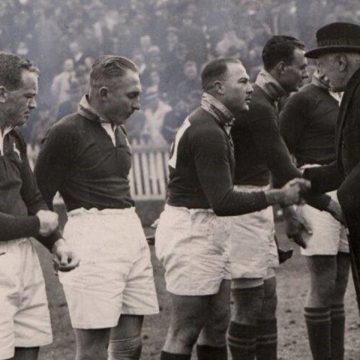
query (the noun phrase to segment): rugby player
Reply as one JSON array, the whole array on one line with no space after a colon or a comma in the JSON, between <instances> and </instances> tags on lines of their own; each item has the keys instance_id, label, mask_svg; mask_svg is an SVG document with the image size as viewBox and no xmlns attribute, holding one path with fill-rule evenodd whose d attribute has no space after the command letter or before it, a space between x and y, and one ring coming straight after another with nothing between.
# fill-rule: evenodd
<instances>
[{"instance_id":1,"label":"rugby player","mask_svg":"<svg viewBox=\"0 0 360 360\"><path fill-rule=\"evenodd\" d=\"M141 352L141 331L144 315L158 313L158 306L148 245L139 219L135 212L133 199L131 198L128 177L131 166L131 149L125 133L124 123L134 111L138 110L141 87L138 69L131 60L119 56L107 55L99 58L94 62L90 75L90 90L81 100L77 112L62 119L51 128L44 141L35 170L40 190L50 206L54 196L58 190L63 197L68 213L68 220L64 230L66 238L78 252L81 258L81 267L68 276L60 276L69 308L71 321L75 332L77 346L76 360L139 359ZM108 346L108 358L106 352Z\"/></svg>"},{"instance_id":2,"label":"rugby player","mask_svg":"<svg viewBox=\"0 0 360 360\"><path fill-rule=\"evenodd\" d=\"M294 180L279 190L266 190L254 193L246 193L235 191L233 187L234 157L230 129L235 117L247 111L253 90L247 72L239 60L232 58L221 58L209 62L204 68L201 75L203 94L200 107L196 109L187 117L177 133L169 161L170 174L167 203L158 223L155 243L157 256L165 267L166 286L171 295L171 309L170 324L161 356L161 360L190 359L193 346L197 341L197 355L199 360L209 359L218 360L227 359L226 334L229 319L230 293L230 244L228 216L237 215L260 210L276 203L287 205L298 202L300 198L300 190L308 188L308 183L300 179Z\"/></svg>"},{"instance_id":3,"label":"rugby player","mask_svg":"<svg viewBox=\"0 0 360 360\"><path fill-rule=\"evenodd\" d=\"M38 91L38 82L39 70L29 61L12 54L0 52L0 195L0 359L33 360L38 359L39 347L51 343L52 339L51 326L44 280L38 257L30 238L35 237L54 254L54 258L59 270L70 271L78 265L78 260L58 231L58 214L49 211L39 191L27 157L26 145L22 136L15 128L24 125L28 119L32 110L36 108L36 98Z\"/></svg>"}]
</instances>

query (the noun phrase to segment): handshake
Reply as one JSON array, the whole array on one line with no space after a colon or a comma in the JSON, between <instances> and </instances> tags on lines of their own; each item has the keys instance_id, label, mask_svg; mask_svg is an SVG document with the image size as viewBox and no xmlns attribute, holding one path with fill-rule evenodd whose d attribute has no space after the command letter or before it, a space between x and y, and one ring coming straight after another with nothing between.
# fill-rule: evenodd
<instances>
[{"instance_id":1,"label":"handshake","mask_svg":"<svg viewBox=\"0 0 360 360\"><path fill-rule=\"evenodd\" d=\"M301 194L307 192L311 187L310 181L300 178L296 178L291 180L280 189L272 189L265 192L266 199L269 205L279 204L279 205L284 207L299 203L302 201Z\"/></svg>"}]
</instances>

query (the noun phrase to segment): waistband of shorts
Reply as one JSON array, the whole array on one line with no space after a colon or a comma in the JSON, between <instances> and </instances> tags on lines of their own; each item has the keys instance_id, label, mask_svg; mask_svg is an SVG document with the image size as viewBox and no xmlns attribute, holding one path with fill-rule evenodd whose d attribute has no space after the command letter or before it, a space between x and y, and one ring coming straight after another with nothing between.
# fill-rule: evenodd
<instances>
[{"instance_id":1,"label":"waistband of shorts","mask_svg":"<svg viewBox=\"0 0 360 360\"><path fill-rule=\"evenodd\" d=\"M234 189L238 191L255 191L253 192L260 191L258 192L268 190L270 189L270 185L269 184L267 185L234 185Z\"/></svg>"},{"instance_id":2,"label":"waistband of shorts","mask_svg":"<svg viewBox=\"0 0 360 360\"><path fill-rule=\"evenodd\" d=\"M173 211L174 210L186 212L193 214L196 213L202 213L215 214L213 209L191 208L182 207L174 206L167 204L166 203L164 209L167 210Z\"/></svg>"},{"instance_id":3,"label":"waistband of shorts","mask_svg":"<svg viewBox=\"0 0 360 360\"><path fill-rule=\"evenodd\" d=\"M70 217L88 215L106 215L127 214L136 212L134 207L129 207L131 208L117 209L102 209L100 210L96 208L92 208L88 209L82 208L74 209L67 213L67 216Z\"/></svg>"},{"instance_id":4,"label":"waistband of shorts","mask_svg":"<svg viewBox=\"0 0 360 360\"><path fill-rule=\"evenodd\" d=\"M19 239L15 239L6 241L2 241L1 244L16 245L20 245L29 241L30 241L30 238L17 238Z\"/></svg>"}]
</instances>

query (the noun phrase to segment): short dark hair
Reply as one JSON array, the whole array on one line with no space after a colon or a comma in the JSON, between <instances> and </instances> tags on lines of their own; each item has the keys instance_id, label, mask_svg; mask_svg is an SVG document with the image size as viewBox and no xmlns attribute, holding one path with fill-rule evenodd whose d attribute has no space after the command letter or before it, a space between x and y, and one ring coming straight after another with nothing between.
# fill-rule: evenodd
<instances>
[{"instance_id":1,"label":"short dark hair","mask_svg":"<svg viewBox=\"0 0 360 360\"><path fill-rule=\"evenodd\" d=\"M228 70L228 64L233 63L237 63L242 64L240 60L236 58L221 58L210 61L206 64L201 73L201 77L202 87L204 91L210 90L216 80L223 80Z\"/></svg>"},{"instance_id":2,"label":"short dark hair","mask_svg":"<svg viewBox=\"0 0 360 360\"><path fill-rule=\"evenodd\" d=\"M30 60L20 57L11 53L4 52L0 52L0 84L10 91L19 89L22 85L22 72L25 70L39 74L38 68L34 66Z\"/></svg>"},{"instance_id":3,"label":"short dark hair","mask_svg":"<svg viewBox=\"0 0 360 360\"><path fill-rule=\"evenodd\" d=\"M124 76L127 71L138 72L138 69L134 62L127 58L119 56L111 55L100 56L93 64L90 74L90 86L96 86L103 85L105 81L118 77Z\"/></svg>"},{"instance_id":4,"label":"short dark hair","mask_svg":"<svg viewBox=\"0 0 360 360\"><path fill-rule=\"evenodd\" d=\"M262 57L264 69L268 71L272 69L281 61L283 61L288 64L293 61L294 51L295 49L299 49L304 50L305 48L304 43L294 37L282 35L275 35L268 40L263 49L262 53Z\"/></svg>"}]
</instances>

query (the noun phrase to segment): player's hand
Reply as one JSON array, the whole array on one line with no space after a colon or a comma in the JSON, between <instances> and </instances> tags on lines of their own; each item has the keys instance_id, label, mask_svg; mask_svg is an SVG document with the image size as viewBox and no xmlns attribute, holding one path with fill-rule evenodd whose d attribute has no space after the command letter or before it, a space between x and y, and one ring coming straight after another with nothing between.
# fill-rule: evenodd
<instances>
[{"instance_id":1,"label":"player's hand","mask_svg":"<svg viewBox=\"0 0 360 360\"><path fill-rule=\"evenodd\" d=\"M40 224L39 234L43 236L47 236L54 232L58 227L59 223L58 222L58 214L54 212L47 210L39 210L36 215L39 218Z\"/></svg>"},{"instance_id":2,"label":"player's hand","mask_svg":"<svg viewBox=\"0 0 360 360\"><path fill-rule=\"evenodd\" d=\"M299 178L295 178L290 181L280 189L282 196L279 203L282 206L288 206L293 204L297 204L301 202L301 193L303 193L307 191L311 188L311 183L307 180Z\"/></svg>"},{"instance_id":3,"label":"player's hand","mask_svg":"<svg viewBox=\"0 0 360 360\"><path fill-rule=\"evenodd\" d=\"M326 210L329 213L338 221L342 224L346 226L345 218L344 217L341 207L339 203L331 199L331 200Z\"/></svg>"},{"instance_id":4,"label":"player's hand","mask_svg":"<svg viewBox=\"0 0 360 360\"><path fill-rule=\"evenodd\" d=\"M295 207L289 206L291 207L284 208L283 211L286 229L286 233L288 237L293 240L296 244L303 248L306 248L306 243L303 238L304 233L311 235L312 233L312 229L309 223L303 214L299 206L295 211Z\"/></svg>"},{"instance_id":5,"label":"player's hand","mask_svg":"<svg viewBox=\"0 0 360 360\"><path fill-rule=\"evenodd\" d=\"M55 242L52 249L52 252L54 256L53 261L55 270L64 271L62 272L70 271L74 269L79 266L80 260L76 255L71 249L64 239L60 239Z\"/></svg>"},{"instance_id":6,"label":"player's hand","mask_svg":"<svg viewBox=\"0 0 360 360\"><path fill-rule=\"evenodd\" d=\"M280 206L284 207L299 203L302 201L301 194L309 190L312 184L307 180L299 178L297 178L290 181L280 189L274 189L266 191L265 194L268 204L269 205L279 204Z\"/></svg>"}]
</instances>

